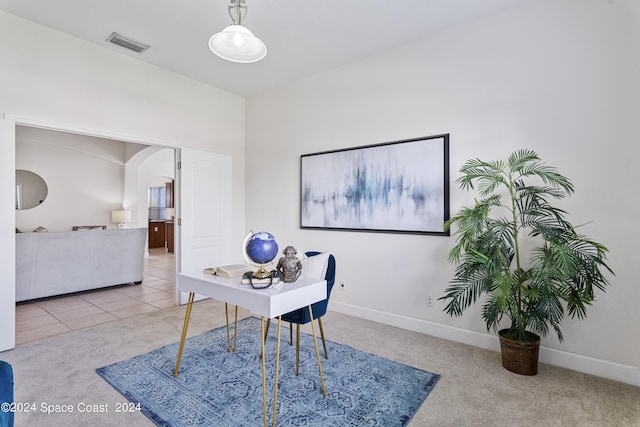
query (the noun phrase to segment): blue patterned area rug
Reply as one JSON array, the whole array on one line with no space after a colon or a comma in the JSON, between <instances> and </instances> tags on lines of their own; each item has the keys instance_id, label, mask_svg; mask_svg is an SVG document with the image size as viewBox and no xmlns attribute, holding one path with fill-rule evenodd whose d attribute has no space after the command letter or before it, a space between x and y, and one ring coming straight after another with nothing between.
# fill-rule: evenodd
<instances>
[{"instance_id":1,"label":"blue patterned area rug","mask_svg":"<svg viewBox=\"0 0 640 427\"><path fill-rule=\"evenodd\" d=\"M238 322L237 353L227 353L226 326L186 340L179 375L175 380L173 375L178 349L178 343L96 370L102 377L131 402L140 403L142 412L158 426L258 426L263 424L260 320L255 318L248 318ZM277 416L277 426L403 426L407 424L435 386L440 376L342 345L327 341L329 358L325 360L320 337L318 338L327 395L323 398L313 336L301 333L300 365L299 376L295 376L295 345L290 347L288 328L282 327ZM277 322L272 321L266 346L267 360L267 389L269 426L272 422Z\"/></svg>"}]
</instances>

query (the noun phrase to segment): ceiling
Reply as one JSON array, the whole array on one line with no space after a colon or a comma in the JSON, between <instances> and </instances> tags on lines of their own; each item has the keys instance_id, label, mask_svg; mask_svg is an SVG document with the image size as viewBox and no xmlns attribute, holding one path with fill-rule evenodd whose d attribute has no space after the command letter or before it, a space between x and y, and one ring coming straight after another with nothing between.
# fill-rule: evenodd
<instances>
[{"instance_id":1,"label":"ceiling","mask_svg":"<svg viewBox=\"0 0 640 427\"><path fill-rule=\"evenodd\" d=\"M26 19L85 40L103 47L245 97L399 46L438 31L492 14L527 0L360 0L247 0L248 13L242 23L266 43L268 51L267 57L258 63L238 64L222 60L208 50L208 38L231 23L227 8L229 0L0 0L0 9ZM114 31L152 46L140 55L104 40Z\"/></svg>"}]
</instances>

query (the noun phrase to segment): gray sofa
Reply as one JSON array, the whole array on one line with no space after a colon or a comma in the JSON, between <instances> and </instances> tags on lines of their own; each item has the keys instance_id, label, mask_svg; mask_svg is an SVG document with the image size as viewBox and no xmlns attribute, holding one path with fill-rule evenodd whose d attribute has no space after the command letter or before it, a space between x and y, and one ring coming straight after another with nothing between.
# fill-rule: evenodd
<instances>
[{"instance_id":1,"label":"gray sofa","mask_svg":"<svg viewBox=\"0 0 640 427\"><path fill-rule=\"evenodd\" d=\"M143 282L144 266L144 258L147 232L146 228L97 230L63 232L21 233L16 234L16 301L22 301L100 288L115 285L130 283L139 283Z\"/></svg>"}]
</instances>

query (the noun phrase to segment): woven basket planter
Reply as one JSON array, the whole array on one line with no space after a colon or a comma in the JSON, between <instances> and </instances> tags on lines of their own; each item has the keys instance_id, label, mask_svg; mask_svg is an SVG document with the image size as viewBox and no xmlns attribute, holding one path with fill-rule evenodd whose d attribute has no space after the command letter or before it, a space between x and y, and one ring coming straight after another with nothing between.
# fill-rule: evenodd
<instances>
[{"instance_id":1,"label":"woven basket planter","mask_svg":"<svg viewBox=\"0 0 640 427\"><path fill-rule=\"evenodd\" d=\"M502 364L505 369L518 374L531 376L537 374L538 358L539 353L540 337L530 332L526 332L528 337L532 339L531 341L519 341L510 339L503 335L509 331L505 329L499 331L499 338L501 346L502 360Z\"/></svg>"}]
</instances>

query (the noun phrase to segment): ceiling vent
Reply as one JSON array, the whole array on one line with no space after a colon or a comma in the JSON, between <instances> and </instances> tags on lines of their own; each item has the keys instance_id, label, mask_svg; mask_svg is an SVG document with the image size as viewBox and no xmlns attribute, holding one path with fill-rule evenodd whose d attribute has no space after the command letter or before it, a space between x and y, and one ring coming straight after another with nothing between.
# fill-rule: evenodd
<instances>
[{"instance_id":1,"label":"ceiling vent","mask_svg":"<svg viewBox=\"0 0 640 427\"><path fill-rule=\"evenodd\" d=\"M150 45L134 40L116 32L114 32L105 40L138 53L142 53L150 47Z\"/></svg>"}]
</instances>

